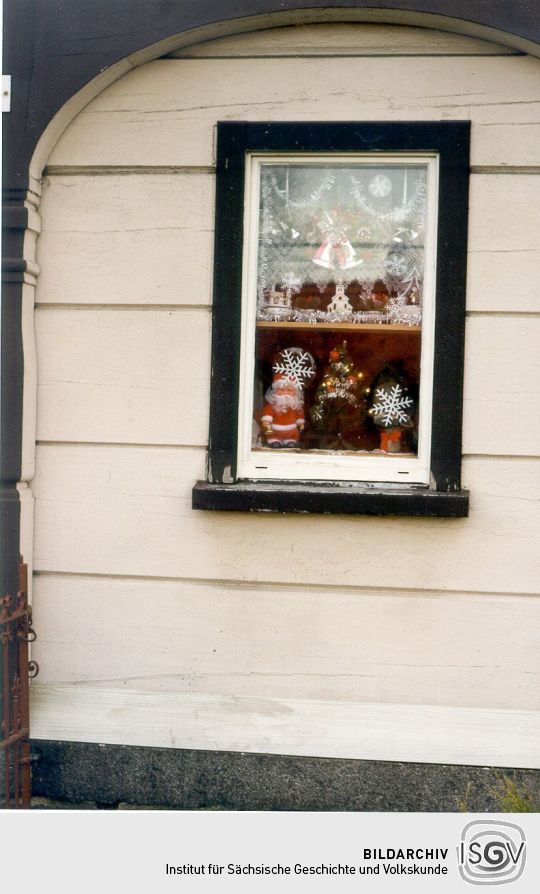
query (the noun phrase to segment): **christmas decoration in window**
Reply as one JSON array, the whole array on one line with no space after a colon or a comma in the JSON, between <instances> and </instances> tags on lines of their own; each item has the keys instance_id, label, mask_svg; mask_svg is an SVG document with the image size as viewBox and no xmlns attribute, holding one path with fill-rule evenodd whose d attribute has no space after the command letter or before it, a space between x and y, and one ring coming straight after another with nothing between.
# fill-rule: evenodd
<instances>
[{"instance_id":1,"label":"christmas decoration in window","mask_svg":"<svg viewBox=\"0 0 540 894\"><path fill-rule=\"evenodd\" d=\"M218 124L211 392L207 478L193 487L193 507L199 509L463 516L468 513L468 493L461 489L461 442L470 122L223 122Z\"/></svg>"},{"instance_id":2,"label":"christmas decoration in window","mask_svg":"<svg viewBox=\"0 0 540 894\"><path fill-rule=\"evenodd\" d=\"M429 483L431 380L434 308L434 265L437 218L437 162L436 155L406 158L398 155L290 157L252 156L247 159L241 374L238 467L240 477L268 479L360 480Z\"/></svg>"}]
</instances>

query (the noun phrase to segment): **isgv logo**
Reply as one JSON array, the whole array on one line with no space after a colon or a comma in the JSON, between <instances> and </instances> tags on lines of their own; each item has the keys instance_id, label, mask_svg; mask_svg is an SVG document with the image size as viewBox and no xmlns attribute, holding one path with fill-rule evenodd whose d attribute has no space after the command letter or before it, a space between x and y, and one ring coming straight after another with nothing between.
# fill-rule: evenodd
<instances>
[{"instance_id":1,"label":"isgv logo","mask_svg":"<svg viewBox=\"0 0 540 894\"><path fill-rule=\"evenodd\" d=\"M526 858L526 841L524 832L516 823L476 820L467 824L462 831L461 840L457 849L460 876L468 883L482 885L492 885L513 882L521 876L524 870Z\"/></svg>"}]
</instances>

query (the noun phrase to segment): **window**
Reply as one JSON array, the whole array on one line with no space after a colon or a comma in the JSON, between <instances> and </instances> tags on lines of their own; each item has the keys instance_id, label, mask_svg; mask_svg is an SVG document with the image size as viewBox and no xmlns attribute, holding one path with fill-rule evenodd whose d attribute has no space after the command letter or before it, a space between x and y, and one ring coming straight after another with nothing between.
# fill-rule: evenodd
<instances>
[{"instance_id":1,"label":"window","mask_svg":"<svg viewBox=\"0 0 540 894\"><path fill-rule=\"evenodd\" d=\"M461 413L465 290L469 122L416 123L219 124L218 148L210 438L208 480L194 485L194 508L353 512L436 515L467 515L469 495L460 489Z\"/></svg>"}]
</instances>

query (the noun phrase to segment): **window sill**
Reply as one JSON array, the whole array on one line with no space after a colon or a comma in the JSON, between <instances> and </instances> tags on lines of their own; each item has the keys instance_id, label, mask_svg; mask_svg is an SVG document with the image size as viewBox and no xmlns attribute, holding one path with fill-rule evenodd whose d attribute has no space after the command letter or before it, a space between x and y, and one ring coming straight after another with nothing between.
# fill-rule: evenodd
<instances>
[{"instance_id":1,"label":"window sill","mask_svg":"<svg viewBox=\"0 0 540 894\"><path fill-rule=\"evenodd\" d=\"M442 492L420 487L415 488L396 485L335 484L271 481L244 481L233 484L218 484L198 480L192 490L192 509L227 511L251 511L293 513L318 513L436 517L467 517L469 508L469 491Z\"/></svg>"}]
</instances>

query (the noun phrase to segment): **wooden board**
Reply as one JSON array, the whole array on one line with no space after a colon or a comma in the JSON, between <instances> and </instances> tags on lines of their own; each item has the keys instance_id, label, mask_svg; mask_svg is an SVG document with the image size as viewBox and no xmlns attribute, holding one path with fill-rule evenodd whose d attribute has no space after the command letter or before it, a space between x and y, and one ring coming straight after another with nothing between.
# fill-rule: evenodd
<instances>
[{"instance_id":1,"label":"wooden board","mask_svg":"<svg viewBox=\"0 0 540 894\"><path fill-rule=\"evenodd\" d=\"M422 706L348 704L317 700L253 698L195 694L148 693L118 689L104 690L90 686L34 685L31 689L33 735L36 739L93 742L158 747L217 750L397 761L540 768L537 745L540 734L540 713Z\"/></svg>"},{"instance_id":2,"label":"wooden board","mask_svg":"<svg viewBox=\"0 0 540 894\"><path fill-rule=\"evenodd\" d=\"M207 308L149 309L115 308L42 307L36 317L38 360L38 440L51 441L106 442L176 445L203 445L207 444L210 371L210 316ZM538 356L540 317L480 316L467 320L464 421L464 449L471 454L537 455L540 447L538 414L533 411L540 398L540 374Z\"/></svg>"},{"instance_id":3,"label":"wooden board","mask_svg":"<svg viewBox=\"0 0 540 894\"><path fill-rule=\"evenodd\" d=\"M77 117L58 142L49 159L49 165L213 165L213 128L217 120L407 120L472 119L472 165L540 165L540 125L537 115L540 92L540 61L531 57L408 57L393 61L386 58L346 58L156 60L128 74L93 100Z\"/></svg>"},{"instance_id":4,"label":"wooden board","mask_svg":"<svg viewBox=\"0 0 540 894\"><path fill-rule=\"evenodd\" d=\"M335 23L323 25L304 25L267 29L204 42L185 47L170 54L172 58L196 58L270 56L306 56L420 55L508 55L517 52L501 45L448 32L396 25Z\"/></svg>"},{"instance_id":5,"label":"wooden board","mask_svg":"<svg viewBox=\"0 0 540 894\"><path fill-rule=\"evenodd\" d=\"M209 304L211 296L214 215L213 210L214 176L195 172L181 176L168 174L119 176L56 177L45 181L41 211L44 228L38 244L38 261L41 265L37 302L63 303L132 304Z\"/></svg>"},{"instance_id":6,"label":"wooden board","mask_svg":"<svg viewBox=\"0 0 540 894\"><path fill-rule=\"evenodd\" d=\"M213 210L214 178L212 174L188 173L113 175L97 171L92 175L50 177L45 185L42 209L44 230L38 241L38 258L41 268L36 297L39 303L94 304L208 304L211 300L214 214ZM538 312L537 272L540 264L540 253L535 241L540 211L540 175L506 174L498 175L474 175L471 179L470 227L467 305L471 311Z\"/></svg>"},{"instance_id":7,"label":"wooden board","mask_svg":"<svg viewBox=\"0 0 540 894\"><path fill-rule=\"evenodd\" d=\"M540 465L537 460L468 459L464 462L463 483L471 489L471 513L469 519L429 519L203 512L191 510L192 483L205 476L205 450L104 447L90 446L43 446L38 449L38 474L36 479L35 570L102 574L315 585L521 593L536 592L539 578L538 527L540 517Z\"/></svg>"},{"instance_id":8,"label":"wooden board","mask_svg":"<svg viewBox=\"0 0 540 894\"><path fill-rule=\"evenodd\" d=\"M514 250L510 249L493 250L487 247L477 250L472 239L468 256L467 283L467 309L476 312L497 311L495 312L538 313L539 308L537 280L540 267L540 250L528 248ZM505 216L500 217L496 216L490 218L487 209L482 210L471 209L471 216L485 214L487 219L491 219L493 227L503 226L506 232ZM511 192L511 181L504 187L501 183L501 192L505 192L508 187L507 201L512 201ZM525 227L527 220L528 202L525 213L521 218L520 229ZM529 180L532 194L536 192L532 176ZM514 179L508 176L508 181Z\"/></svg>"},{"instance_id":9,"label":"wooden board","mask_svg":"<svg viewBox=\"0 0 540 894\"><path fill-rule=\"evenodd\" d=\"M140 310L48 308L38 311L36 318L38 366L38 440L53 440L185 444L206 444L208 437L208 416L210 369L210 316L208 309Z\"/></svg>"},{"instance_id":10,"label":"wooden board","mask_svg":"<svg viewBox=\"0 0 540 894\"><path fill-rule=\"evenodd\" d=\"M463 450L467 453L503 454L539 456L540 452L540 415L537 409L540 403L540 315L532 316L475 316L468 319L466 325Z\"/></svg>"},{"instance_id":11,"label":"wooden board","mask_svg":"<svg viewBox=\"0 0 540 894\"><path fill-rule=\"evenodd\" d=\"M40 665L40 683L74 683L151 692L186 692L276 698L323 698L327 700L424 704L539 711L540 705L540 598L489 594L414 592L331 588L239 586L209 582L123 579L38 574L35 585L34 620L39 636L32 653Z\"/></svg>"},{"instance_id":12,"label":"wooden board","mask_svg":"<svg viewBox=\"0 0 540 894\"><path fill-rule=\"evenodd\" d=\"M537 175L516 174L496 176L490 175L479 175L471 177L470 198L470 223L469 244L471 253L517 253L538 252L538 233L540 225L540 169ZM512 310L512 292L508 297L508 303L505 309Z\"/></svg>"}]
</instances>

